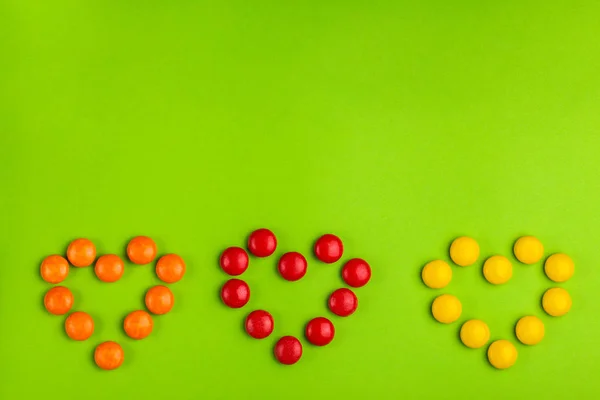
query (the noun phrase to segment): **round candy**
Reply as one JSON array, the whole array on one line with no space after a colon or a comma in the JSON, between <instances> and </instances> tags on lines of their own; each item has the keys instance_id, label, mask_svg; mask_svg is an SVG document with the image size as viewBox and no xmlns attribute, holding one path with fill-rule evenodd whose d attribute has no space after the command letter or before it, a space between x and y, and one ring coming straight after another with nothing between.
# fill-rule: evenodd
<instances>
[{"instance_id":1,"label":"round candy","mask_svg":"<svg viewBox=\"0 0 600 400\"><path fill-rule=\"evenodd\" d=\"M564 282L571 278L574 273L574 263L568 255L560 253L551 255L546 261L544 268L545 272L549 279L555 282Z\"/></svg>"},{"instance_id":2,"label":"round candy","mask_svg":"<svg viewBox=\"0 0 600 400\"><path fill-rule=\"evenodd\" d=\"M488 359L491 365L498 369L505 369L511 367L516 362L518 354L516 349L514 345L510 342L506 340L497 340L492 343L488 349Z\"/></svg>"},{"instance_id":3,"label":"round candy","mask_svg":"<svg viewBox=\"0 0 600 400\"><path fill-rule=\"evenodd\" d=\"M489 282L496 285L506 283L512 276L512 265L508 258L500 255L494 255L486 260L483 267L483 272L486 279Z\"/></svg>"},{"instance_id":4,"label":"round candy","mask_svg":"<svg viewBox=\"0 0 600 400\"><path fill-rule=\"evenodd\" d=\"M67 251L67 257L70 263L76 267L85 267L91 265L94 261L96 254L96 249L94 244L88 239L81 238L73 241L69 244Z\"/></svg>"},{"instance_id":5,"label":"round candy","mask_svg":"<svg viewBox=\"0 0 600 400\"><path fill-rule=\"evenodd\" d=\"M169 312L172 308L174 304L174 296L170 289L165 286L158 285L151 288L146 292L145 299L145 303L147 308L151 313L159 315L165 314Z\"/></svg>"},{"instance_id":6,"label":"round candy","mask_svg":"<svg viewBox=\"0 0 600 400\"><path fill-rule=\"evenodd\" d=\"M472 238L468 237L460 237L455 239L452 243L450 247L450 257L454 263L460 266L468 266L474 264L477 260L479 256L480 252L479 246L477 242Z\"/></svg>"},{"instance_id":7,"label":"round candy","mask_svg":"<svg viewBox=\"0 0 600 400\"><path fill-rule=\"evenodd\" d=\"M437 321L442 323L447 324L454 322L459 318L462 312L462 307L461 303L458 298L452 295L444 294L437 297L434 301L432 305L432 313L434 317Z\"/></svg>"},{"instance_id":8,"label":"round candy","mask_svg":"<svg viewBox=\"0 0 600 400\"><path fill-rule=\"evenodd\" d=\"M519 341L526 345L534 345L538 343L543 339L545 332L544 324L540 319L534 316L525 316L518 321L515 329L517 338L519 339Z\"/></svg>"},{"instance_id":9,"label":"round candy","mask_svg":"<svg viewBox=\"0 0 600 400\"><path fill-rule=\"evenodd\" d=\"M305 257L301 254L297 252L290 252L283 254L278 263L278 269L281 276L285 279L289 281L296 281L302 278L306 274L307 268L307 261Z\"/></svg>"},{"instance_id":10,"label":"round candy","mask_svg":"<svg viewBox=\"0 0 600 400\"><path fill-rule=\"evenodd\" d=\"M341 240L336 236L332 234L325 234L319 238L316 242L314 246L314 251L317 258L321 261L327 263L333 263L337 261L342 257L343 251L343 244Z\"/></svg>"},{"instance_id":11,"label":"round candy","mask_svg":"<svg viewBox=\"0 0 600 400\"><path fill-rule=\"evenodd\" d=\"M251 234L248 241L248 248L250 252L254 255L258 257L265 257L269 256L274 253L277 245L277 241L275 236L273 232L267 229L263 228L254 231Z\"/></svg>"},{"instance_id":12,"label":"round candy","mask_svg":"<svg viewBox=\"0 0 600 400\"><path fill-rule=\"evenodd\" d=\"M329 319L322 317L318 317L311 320L307 325L305 331L305 335L308 341L314 345L319 346L323 346L329 344L333 340L335 333L334 325Z\"/></svg>"},{"instance_id":13,"label":"round candy","mask_svg":"<svg viewBox=\"0 0 600 400\"><path fill-rule=\"evenodd\" d=\"M358 258L354 258L345 263L344 267L342 269L342 278L349 286L357 288L366 285L369 281L371 277L371 269L369 265L365 260Z\"/></svg>"},{"instance_id":14,"label":"round candy","mask_svg":"<svg viewBox=\"0 0 600 400\"><path fill-rule=\"evenodd\" d=\"M330 295L328 304L331 311L335 314L339 316L345 317L350 315L354 313L358 306L358 301L357 297L354 292L349 289L345 288L341 288L336 290Z\"/></svg>"},{"instance_id":15,"label":"round candy","mask_svg":"<svg viewBox=\"0 0 600 400\"><path fill-rule=\"evenodd\" d=\"M70 338L74 340L81 341L88 339L93 333L94 329L94 323L92 317L88 314L84 312L77 311L70 314L67 318L65 322L65 330L67 334Z\"/></svg>"},{"instance_id":16,"label":"round candy","mask_svg":"<svg viewBox=\"0 0 600 400\"><path fill-rule=\"evenodd\" d=\"M225 305L232 308L240 308L247 304L249 300L250 296L250 289L246 282L242 280L236 279L229 279L223 286L221 290L221 298Z\"/></svg>"},{"instance_id":17,"label":"round candy","mask_svg":"<svg viewBox=\"0 0 600 400\"><path fill-rule=\"evenodd\" d=\"M448 285L452 278L452 271L450 266L445 261L439 260L435 260L428 263L423 267L421 275L423 281L425 285L433 289L439 289L444 287Z\"/></svg>"},{"instance_id":18,"label":"round candy","mask_svg":"<svg viewBox=\"0 0 600 400\"><path fill-rule=\"evenodd\" d=\"M274 349L274 353L276 358L281 364L288 365L294 364L301 358L302 354L302 346L299 340L292 336L285 336L280 338L276 344Z\"/></svg>"},{"instance_id":19,"label":"round candy","mask_svg":"<svg viewBox=\"0 0 600 400\"><path fill-rule=\"evenodd\" d=\"M461 328L460 333L460 338L464 345L470 348L475 349L483 347L490 339L490 331L486 323L480 320L469 320L464 323Z\"/></svg>"},{"instance_id":20,"label":"round candy","mask_svg":"<svg viewBox=\"0 0 600 400\"><path fill-rule=\"evenodd\" d=\"M152 332L153 328L153 322L152 318L148 312L142 310L138 310L132 312L127 315L124 321L124 329L126 333L130 338L138 340L145 338Z\"/></svg>"},{"instance_id":21,"label":"round candy","mask_svg":"<svg viewBox=\"0 0 600 400\"><path fill-rule=\"evenodd\" d=\"M44 297L44 305L48 312L55 315L61 315L65 314L71 310L74 300L72 292L68 288L60 286L52 288L48 290Z\"/></svg>"},{"instance_id":22,"label":"round candy","mask_svg":"<svg viewBox=\"0 0 600 400\"><path fill-rule=\"evenodd\" d=\"M54 284L62 282L68 275L69 269L69 265L66 259L58 255L50 255L44 259L41 265L40 270L41 275L44 281Z\"/></svg>"},{"instance_id":23,"label":"round candy","mask_svg":"<svg viewBox=\"0 0 600 400\"><path fill-rule=\"evenodd\" d=\"M550 315L555 317L562 316L569 312L572 305L572 300L569 294L565 289L561 288L551 288L544 293L542 301L542 306L546 313Z\"/></svg>"},{"instance_id":24,"label":"round candy","mask_svg":"<svg viewBox=\"0 0 600 400\"><path fill-rule=\"evenodd\" d=\"M124 262L119 256L115 255L103 255L97 259L94 270L96 275L101 281L106 282L115 282L120 279L124 271Z\"/></svg>"},{"instance_id":25,"label":"round candy","mask_svg":"<svg viewBox=\"0 0 600 400\"><path fill-rule=\"evenodd\" d=\"M186 269L185 263L181 257L175 254L168 254L161 257L158 261L156 265L156 273L159 278L164 282L169 283L174 283L178 281L182 278L185 273Z\"/></svg>"},{"instance_id":26,"label":"round candy","mask_svg":"<svg viewBox=\"0 0 600 400\"><path fill-rule=\"evenodd\" d=\"M240 275L245 272L248 267L249 263L249 259L248 255L245 250L239 247L229 247L221 254L220 261L220 265L224 272L230 275L235 276Z\"/></svg>"},{"instance_id":27,"label":"round candy","mask_svg":"<svg viewBox=\"0 0 600 400\"><path fill-rule=\"evenodd\" d=\"M245 321L245 329L248 334L252 337L258 339L263 339L269 336L273 332L274 326L274 321L272 316L269 312L262 310L255 310L250 313L247 317Z\"/></svg>"},{"instance_id":28,"label":"round candy","mask_svg":"<svg viewBox=\"0 0 600 400\"><path fill-rule=\"evenodd\" d=\"M123 363L124 359L124 352L121 346L115 342L109 341L104 342L97 346L94 352L94 360L98 367L104 370L112 370L118 368Z\"/></svg>"},{"instance_id":29,"label":"round candy","mask_svg":"<svg viewBox=\"0 0 600 400\"><path fill-rule=\"evenodd\" d=\"M127 247L127 253L129 260L135 264L141 265L151 263L155 258L157 253L157 249L156 244L151 238L144 236L137 236L130 240Z\"/></svg>"},{"instance_id":30,"label":"round candy","mask_svg":"<svg viewBox=\"0 0 600 400\"><path fill-rule=\"evenodd\" d=\"M543 256L543 251L544 251L542 243L535 237L531 236L522 236L515 242L513 250L515 256L521 263L528 264L533 264L539 261Z\"/></svg>"}]
</instances>

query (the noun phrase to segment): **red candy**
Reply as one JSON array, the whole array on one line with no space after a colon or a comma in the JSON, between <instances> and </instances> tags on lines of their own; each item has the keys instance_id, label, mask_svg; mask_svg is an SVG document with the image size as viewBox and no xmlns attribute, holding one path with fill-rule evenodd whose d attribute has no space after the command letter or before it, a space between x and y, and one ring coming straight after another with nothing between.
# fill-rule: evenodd
<instances>
[{"instance_id":1,"label":"red candy","mask_svg":"<svg viewBox=\"0 0 600 400\"><path fill-rule=\"evenodd\" d=\"M292 336L285 336L280 338L276 344L274 349L274 353L277 360L282 364L289 365L294 364L301 358L302 354L302 346L299 340Z\"/></svg>"},{"instance_id":2,"label":"red candy","mask_svg":"<svg viewBox=\"0 0 600 400\"><path fill-rule=\"evenodd\" d=\"M371 268L367 262L359 258L355 258L350 260L346 263L342 269L342 275L343 279L348 285L356 288L361 287L367 284L371 277Z\"/></svg>"},{"instance_id":3,"label":"red candy","mask_svg":"<svg viewBox=\"0 0 600 400\"><path fill-rule=\"evenodd\" d=\"M268 312L263 310L255 310L250 313L247 317L245 323L245 329L248 334L252 337L258 339L263 339L269 336L272 332L274 328L274 323L272 315Z\"/></svg>"},{"instance_id":4,"label":"red candy","mask_svg":"<svg viewBox=\"0 0 600 400\"><path fill-rule=\"evenodd\" d=\"M317 346L323 346L329 344L333 340L335 333L334 325L329 319L322 317L318 317L311 320L307 325L305 330L305 334L308 341L313 344Z\"/></svg>"},{"instance_id":5,"label":"red candy","mask_svg":"<svg viewBox=\"0 0 600 400\"><path fill-rule=\"evenodd\" d=\"M235 276L241 275L248 268L249 260L248 255L245 250L239 247L228 247L222 254L220 258L220 265L224 272L230 275Z\"/></svg>"},{"instance_id":6,"label":"red candy","mask_svg":"<svg viewBox=\"0 0 600 400\"><path fill-rule=\"evenodd\" d=\"M294 281L298 280L303 277L306 273L307 269L307 261L305 257L301 254L297 252L288 252L283 255L280 259L278 263L278 268L279 272L283 278L289 281Z\"/></svg>"},{"instance_id":7,"label":"red candy","mask_svg":"<svg viewBox=\"0 0 600 400\"><path fill-rule=\"evenodd\" d=\"M331 311L335 314L339 316L345 317L350 315L356 311L358 304L358 300L355 294L349 289L345 288L340 288L342 289L338 289L331 294L329 300L329 307Z\"/></svg>"},{"instance_id":8,"label":"red candy","mask_svg":"<svg viewBox=\"0 0 600 400\"><path fill-rule=\"evenodd\" d=\"M266 257L271 255L275 250L277 245L277 241L274 233L267 229L262 228L254 231L251 234L248 241L248 248L250 252L254 255L258 257Z\"/></svg>"},{"instance_id":9,"label":"red candy","mask_svg":"<svg viewBox=\"0 0 600 400\"><path fill-rule=\"evenodd\" d=\"M248 285L244 281L237 279L229 279L223 286L221 290L221 298L224 303L229 307L234 308L240 308L247 304L249 300L250 296L250 289Z\"/></svg>"},{"instance_id":10,"label":"red candy","mask_svg":"<svg viewBox=\"0 0 600 400\"><path fill-rule=\"evenodd\" d=\"M337 261L342 257L343 251L343 244L341 240L336 236L331 234L325 234L318 239L315 244L314 249L315 254L317 258L323 262L328 263L333 263Z\"/></svg>"}]
</instances>

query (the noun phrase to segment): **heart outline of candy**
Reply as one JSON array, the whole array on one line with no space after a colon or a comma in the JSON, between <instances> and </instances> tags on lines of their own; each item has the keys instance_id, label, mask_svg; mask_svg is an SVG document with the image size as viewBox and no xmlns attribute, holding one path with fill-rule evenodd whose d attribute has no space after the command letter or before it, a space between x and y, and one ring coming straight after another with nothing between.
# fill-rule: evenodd
<instances>
[{"instance_id":1,"label":"heart outline of candy","mask_svg":"<svg viewBox=\"0 0 600 400\"><path fill-rule=\"evenodd\" d=\"M544 258L544 248L540 241L532 236L522 236L514 243L513 252L519 263L526 265L532 265L544 260L544 271L547 278L556 283L563 283L570 279L574 272L574 264L570 257L563 253L554 253ZM469 237L463 236L455 239L450 246L450 258L457 267L468 267L479 261L479 246L475 240ZM458 320L462 314L462 305L454 295L442 294L434 298L431 307L432 316L440 323L450 324ZM451 267L445 261L438 259L427 263L421 270L421 277L426 286L434 290L443 289L452 281ZM517 361L518 353L514 345L506 339L500 339L492 342L487 348L487 356L491 365L497 369L508 369ZM525 345L531 346L540 342L545 334L544 324L538 317L531 315L520 317L515 326L515 335L518 341ZM546 290L542 296L542 309L552 317L559 317L569 313L572 303L570 295L565 289L556 286ZM474 349L484 347L490 340L489 329L484 321L471 319L462 323L460 337L464 345ZM512 264L505 256L493 255L484 260L483 269L485 279L492 284L505 284L512 276ZM488 262L494 259L493 265L500 260L507 264L500 265L500 271L504 272L504 278L500 275L495 276L486 270ZM476 332L476 341L467 335ZM448 310L452 318L443 315ZM478 342L474 344L469 341Z\"/></svg>"},{"instance_id":2,"label":"heart outline of candy","mask_svg":"<svg viewBox=\"0 0 600 400\"><path fill-rule=\"evenodd\" d=\"M40 273L43 280L55 286L46 291L44 298L44 306L50 314L60 316L68 314L64 323L67 336L71 339L81 341L89 339L94 334L94 325L93 318L85 312L79 310L73 311L74 296L70 290L62 284L68 276L70 267L81 268L94 266L95 273L100 282L113 283L121 279L125 266L122 258L115 254L105 254L97 257L95 245L88 239L80 238L72 241L67 249L66 257L56 254L45 257L40 266ZM165 314L171 310L174 304L174 295L166 285L158 284L146 290L144 303L147 310L134 310L125 317L123 325L126 335L133 339L140 340L148 336L153 331L154 319L150 314L156 316ZM156 259L155 271L160 280L167 284L171 284L180 280L185 273L185 262L177 255L172 253L163 255L157 259L157 251L155 242L147 236L137 236L130 240L127 247L127 257L131 263L139 266L150 264ZM94 353L95 362L101 369L110 370L118 368L122 365L125 356L122 347L116 342L111 340L98 344Z\"/></svg>"},{"instance_id":3,"label":"heart outline of candy","mask_svg":"<svg viewBox=\"0 0 600 400\"><path fill-rule=\"evenodd\" d=\"M232 277L221 286L221 301L230 308L243 308L250 300L250 286L237 277L243 274L250 265L250 257L242 247L233 246L227 248L221 253L219 264L222 270ZM306 325L304 331L305 339L314 346L322 347L330 343L336 334L334 325L329 318L319 316L310 320ZM280 256L277 267L280 276L291 283L300 279L307 273L308 264L305 257L300 252L287 252ZM269 337L273 333L275 322L271 314L265 310L257 309L248 313L245 319L245 330L248 335L259 340ZM342 258L344 249L340 238L332 234L325 234L315 241L313 250L318 261L327 264L334 264ZM348 287L358 288L367 284L371 277L371 268L367 262L359 258L353 258L343 263L341 276ZM264 227L252 232L248 239L248 253L259 258L271 257L277 247L277 240L274 233ZM347 317L353 314L358 306L358 298L352 290L346 287L340 287L329 295L328 306L330 311L339 317ZM296 336L286 335L279 338L275 344L273 351L275 357L282 365L292 365L299 361L303 352L302 342Z\"/></svg>"}]
</instances>

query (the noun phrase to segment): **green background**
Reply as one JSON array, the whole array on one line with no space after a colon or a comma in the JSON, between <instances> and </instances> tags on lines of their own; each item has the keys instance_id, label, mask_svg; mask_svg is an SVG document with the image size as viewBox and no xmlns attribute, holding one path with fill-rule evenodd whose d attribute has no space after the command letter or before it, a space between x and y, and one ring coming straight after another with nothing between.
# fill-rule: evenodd
<instances>
[{"instance_id":1,"label":"green background","mask_svg":"<svg viewBox=\"0 0 600 400\"><path fill-rule=\"evenodd\" d=\"M600 320L597 315L600 167L600 3L596 1L254 1L63 1L0 0L0 239L0 399L134 399L143 398L214 399L305 398L450 399L459 398L520 399L599 398ZM129 266L118 284L100 284L91 268L72 270L65 284L75 292L75 309L92 313L97 329L88 342L70 342L61 328L65 318L47 315L41 301L49 286L39 278L39 264L46 255L64 252L70 239L86 236L96 242L99 254L122 253L128 240L138 233L155 237L161 254L174 251L186 259L189 271L182 281L172 285L177 304L170 314L156 318L154 334L139 343L125 337L120 325L127 312L142 307L143 292L158 281L151 266ZM446 290L430 291L420 282L420 269L429 259L446 258L450 241L458 235L472 235L481 244L482 258L495 254L511 256L512 242L521 234L534 234L543 241L547 255L558 250L573 256L577 274L563 286L571 292L574 306L565 318L546 317L539 306L542 292L554 285L544 277L541 265L525 266L515 263L513 280L498 288L484 281L480 265L454 269L454 280ZM360 256L372 263L373 280L358 291L360 309L348 319L333 317L337 338L324 349L305 345L302 361L288 368L275 363L271 350L278 336L301 333L310 317L329 314L324 303L329 292L341 286L340 265L318 264L310 252L314 239L326 232L338 233L346 245L344 259ZM493 339L514 339L513 328L518 316L539 315L546 324L546 338L536 347L517 346L520 358L511 370L497 371L487 364L484 349L468 350L458 340L459 323L443 326L429 317L432 298L443 292L454 293L464 302L462 320L481 317L489 324ZM217 266L218 255L229 245L242 245L253 228L270 227L280 239L275 258L253 260L245 276L253 291L249 305L239 311L226 308L218 300L218 290L227 277ZM276 257L293 249L309 256L309 274L296 284L283 281L275 272ZM277 322L274 335L262 341L252 340L242 331L243 316L256 307L269 309ZM117 371L101 372L92 362L93 347L104 340L117 340L125 348L126 362Z\"/></svg>"}]
</instances>

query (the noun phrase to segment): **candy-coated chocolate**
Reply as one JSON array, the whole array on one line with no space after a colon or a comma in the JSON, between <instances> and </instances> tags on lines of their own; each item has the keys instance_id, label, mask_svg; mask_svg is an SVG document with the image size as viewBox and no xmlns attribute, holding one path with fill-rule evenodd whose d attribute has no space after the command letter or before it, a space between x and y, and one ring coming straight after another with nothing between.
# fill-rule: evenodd
<instances>
[{"instance_id":1,"label":"candy-coated chocolate","mask_svg":"<svg viewBox=\"0 0 600 400\"><path fill-rule=\"evenodd\" d=\"M88 314L84 312L78 311L70 314L65 321L65 330L67 334L70 338L74 340L81 341L88 339L93 333L94 329L94 323L92 317Z\"/></svg>"},{"instance_id":2,"label":"candy-coated chocolate","mask_svg":"<svg viewBox=\"0 0 600 400\"><path fill-rule=\"evenodd\" d=\"M480 251L478 243L474 239L469 237L463 236L455 239L452 243L450 247L450 256L453 262L458 265L463 267L472 265L476 262L479 257Z\"/></svg>"},{"instance_id":3,"label":"candy-coated chocolate","mask_svg":"<svg viewBox=\"0 0 600 400\"><path fill-rule=\"evenodd\" d=\"M157 247L155 242L150 238L146 236L137 236L130 240L127 247L127 253L129 260L135 264L141 265L151 263L155 258L157 254Z\"/></svg>"},{"instance_id":4,"label":"candy-coated chocolate","mask_svg":"<svg viewBox=\"0 0 600 400\"><path fill-rule=\"evenodd\" d=\"M432 313L434 317L437 321L441 323L448 324L456 321L460 316L462 312L462 307L461 303L458 298L452 295L444 294L437 297L434 301L432 305Z\"/></svg>"},{"instance_id":5,"label":"candy-coated chocolate","mask_svg":"<svg viewBox=\"0 0 600 400\"><path fill-rule=\"evenodd\" d=\"M278 270L281 276L285 279L289 281L296 281L302 278L306 274L307 268L307 261L305 257L301 254L297 252L290 252L283 254L278 263Z\"/></svg>"},{"instance_id":6,"label":"candy-coated chocolate","mask_svg":"<svg viewBox=\"0 0 600 400\"><path fill-rule=\"evenodd\" d=\"M314 252L316 257L321 261L327 263L333 263L337 261L342 257L343 251L343 244L340 238L332 234L325 234L319 238L316 242L314 246Z\"/></svg>"},{"instance_id":7,"label":"candy-coated chocolate","mask_svg":"<svg viewBox=\"0 0 600 400\"><path fill-rule=\"evenodd\" d=\"M489 328L486 323L480 320L468 320L461 326L460 335L461 340L465 346L475 349L483 347L490 339L490 332Z\"/></svg>"},{"instance_id":8,"label":"candy-coated chocolate","mask_svg":"<svg viewBox=\"0 0 600 400\"><path fill-rule=\"evenodd\" d=\"M561 288L551 288L544 293L542 301L542 305L547 314L555 317L562 316L569 312L572 305L572 300L570 295L565 289Z\"/></svg>"},{"instance_id":9,"label":"candy-coated chocolate","mask_svg":"<svg viewBox=\"0 0 600 400\"><path fill-rule=\"evenodd\" d=\"M330 295L328 303L330 310L335 314L339 316L345 317L350 315L354 313L358 306L358 300L356 296L352 290L345 288L341 288L336 290Z\"/></svg>"},{"instance_id":10,"label":"candy-coated chocolate","mask_svg":"<svg viewBox=\"0 0 600 400\"><path fill-rule=\"evenodd\" d=\"M247 317L245 321L245 329L249 336L258 339L263 339L269 336L273 332L274 326L274 321L272 316L269 312L262 310L255 310L250 313Z\"/></svg>"},{"instance_id":11,"label":"candy-coated chocolate","mask_svg":"<svg viewBox=\"0 0 600 400\"><path fill-rule=\"evenodd\" d=\"M355 258L346 262L342 269L342 278L349 286L357 288L366 285L369 281L371 277L371 269L369 265L365 260L359 258Z\"/></svg>"},{"instance_id":12,"label":"candy-coated chocolate","mask_svg":"<svg viewBox=\"0 0 600 400\"><path fill-rule=\"evenodd\" d=\"M305 331L305 335L308 341L314 345L319 346L323 346L329 344L333 340L335 333L335 329L333 323L329 319L322 317L318 317L311 320L307 325Z\"/></svg>"},{"instance_id":13,"label":"candy-coated chocolate","mask_svg":"<svg viewBox=\"0 0 600 400\"><path fill-rule=\"evenodd\" d=\"M73 305L74 298L72 292L68 288L60 286L52 288L48 290L44 297L44 305L47 311L55 315L61 315L65 314L70 311Z\"/></svg>"},{"instance_id":14,"label":"candy-coated chocolate","mask_svg":"<svg viewBox=\"0 0 600 400\"><path fill-rule=\"evenodd\" d=\"M516 362L518 355L517 351L514 345L510 342L506 340L496 340L489 346L487 354L488 355L488 359L491 365L498 369L505 369L511 367Z\"/></svg>"},{"instance_id":15,"label":"candy-coated chocolate","mask_svg":"<svg viewBox=\"0 0 600 400\"><path fill-rule=\"evenodd\" d=\"M67 261L64 257L57 255L50 255L45 258L42 263L40 267L40 272L42 277L44 281L54 284L62 282L68 276L69 270L69 265Z\"/></svg>"},{"instance_id":16,"label":"candy-coated chocolate","mask_svg":"<svg viewBox=\"0 0 600 400\"><path fill-rule=\"evenodd\" d=\"M156 265L156 273L159 278L164 282L169 283L174 283L180 280L184 276L186 269L185 263L181 257L175 254L168 254L161 257L158 261Z\"/></svg>"},{"instance_id":17,"label":"candy-coated chocolate","mask_svg":"<svg viewBox=\"0 0 600 400\"><path fill-rule=\"evenodd\" d=\"M274 354L277 360L282 364L286 365L290 365L294 364L301 358L302 354L302 346L299 340L292 336L285 336L280 338L276 344L274 350Z\"/></svg>"},{"instance_id":18,"label":"candy-coated chocolate","mask_svg":"<svg viewBox=\"0 0 600 400\"><path fill-rule=\"evenodd\" d=\"M539 343L543 338L545 334L545 328L543 322L538 318L534 316L525 316L518 320L515 330L516 335L520 342L526 345L534 345Z\"/></svg>"},{"instance_id":19,"label":"candy-coated chocolate","mask_svg":"<svg viewBox=\"0 0 600 400\"><path fill-rule=\"evenodd\" d=\"M174 304L174 295L168 287L160 285L158 285L151 288L146 292L145 299L146 308L152 313L155 314L160 315L168 313L172 308Z\"/></svg>"},{"instance_id":20,"label":"candy-coated chocolate","mask_svg":"<svg viewBox=\"0 0 600 400\"><path fill-rule=\"evenodd\" d=\"M78 267L85 267L89 266L94 262L96 255L96 249L94 244L89 240L84 238L80 238L72 241L69 245L67 251L67 257L69 261L73 266Z\"/></svg>"},{"instance_id":21,"label":"candy-coated chocolate","mask_svg":"<svg viewBox=\"0 0 600 400\"><path fill-rule=\"evenodd\" d=\"M565 282L573 276L574 272L574 262L567 254L557 253L552 255L546 260L544 268L546 274L549 279L555 282L559 282L560 283Z\"/></svg>"},{"instance_id":22,"label":"candy-coated chocolate","mask_svg":"<svg viewBox=\"0 0 600 400\"><path fill-rule=\"evenodd\" d=\"M433 289L438 289L442 288L446 286L451 282L452 276L452 270L450 266L445 261L441 260L435 260L428 263L423 267L421 275L423 281L425 285Z\"/></svg>"},{"instance_id":23,"label":"candy-coated chocolate","mask_svg":"<svg viewBox=\"0 0 600 400\"><path fill-rule=\"evenodd\" d=\"M246 282L242 280L238 279L229 279L223 286L221 290L221 298L225 305L232 308L240 308L247 304L250 298L250 289Z\"/></svg>"},{"instance_id":24,"label":"candy-coated chocolate","mask_svg":"<svg viewBox=\"0 0 600 400\"><path fill-rule=\"evenodd\" d=\"M117 368L121 366L124 360L124 352L122 348L118 343L112 341L108 341L102 343L97 346L94 352L94 358L96 365L100 368L104 370L112 370Z\"/></svg>"},{"instance_id":25,"label":"candy-coated chocolate","mask_svg":"<svg viewBox=\"0 0 600 400\"><path fill-rule=\"evenodd\" d=\"M258 257L265 257L269 256L275 252L277 245L276 237L273 232L265 228L261 228L251 233L248 242L248 248L250 252L254 255Z\"/></svg>"},{"instance_id":26,"label":"candy-coated chocolate","mask_svg":"<svg viewBox=\"0 0 600 400\"><path fill-rule=\"evenodd\" d=\"M248 267L249 263L249 259L248 255L245 250L239 247L229 247L221 253L220 261L220 265L224 272L232 276L238 276L245 272Z\"/></svg>"},{"instance_id":27,"label":"candy-coated chocolate","mask_svg":"<svg viewBox=\"0 0 600 400\"><path fill-rule=\"evenodd\" d=\"M124 329L127 335L133 339L139 340L145 338L152 332L153 328L153 320L150 314L145 311L141 310L137 310L132 312L127 315L124 321Z\"/></svg>"},{"instance_id":28,"label":"candy-coated chocolate","mask_svg":"<svg viewBox=\"0 0 600 400\"><path fill-rule=\"evenodd\" d=\"M538 238L531 236L524 236L517 239L514 245L513 250L515 256L521 263L528 264L533 264L541 260L543 256L544 249L542 244Z\"/></svg>"},{"instance_id":29,"label":"candy-coated chocolate","mask_svg":"<svg viewBox=\"0 0 600 400\"><path fill-rule=\"evenodd\" d=\"M96 261L94 270L96 275L101 281L110 283L111 282L115 282L119 280L123 274L124 270L124 263L122 259L118 256L113 254L105 255L99 257Z\"/></svg>"},{"instance_id":30,"label":"candy-coated chocolate","mask_svg":"<svg viewBox=\"0 0 600 400\"><path fill-rule=\"evenodd\" d=\"M483 272L486 279L489 282L496 285L506 283L512 276L512 264L509 259L503 256L499 255L495 255L488 258L484 263Z\"/></svg>"}]
</instances>

